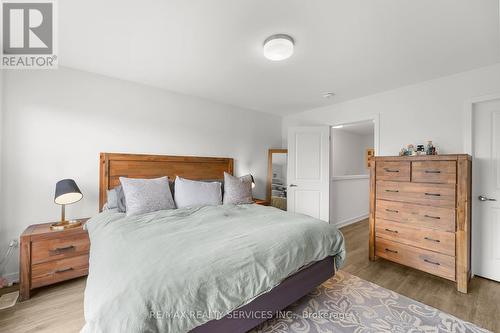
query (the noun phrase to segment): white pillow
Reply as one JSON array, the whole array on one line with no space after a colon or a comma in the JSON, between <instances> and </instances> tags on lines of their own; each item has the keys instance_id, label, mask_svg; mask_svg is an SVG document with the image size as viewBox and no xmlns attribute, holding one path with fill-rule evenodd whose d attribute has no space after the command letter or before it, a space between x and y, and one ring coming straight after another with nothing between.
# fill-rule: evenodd
<instances>
[{"instance_id":1,"label":"white pillow","mask_svg":"<svg viewBox=\"0 0 500 333\"><path fill-rule=\"evenodd\" d=\"M221 182L209 182L188 180L177 176L175 181L174 190L174 198L177 208L202 206L221 205L222 203L222 199Z\"/></svg>"},{"instance_id":2,"label":"white pillow","mask_svg":"<svg viewBox=\"0 0 500 333\"><path fill-rule=\"evenodd\" d=\"M175 208L167 177L163 177L154 179L139 179L120 177L120 181L124 192L126 204L126 216L133 216L160 210L173 209Z\"/></svg>"}]
</instances>

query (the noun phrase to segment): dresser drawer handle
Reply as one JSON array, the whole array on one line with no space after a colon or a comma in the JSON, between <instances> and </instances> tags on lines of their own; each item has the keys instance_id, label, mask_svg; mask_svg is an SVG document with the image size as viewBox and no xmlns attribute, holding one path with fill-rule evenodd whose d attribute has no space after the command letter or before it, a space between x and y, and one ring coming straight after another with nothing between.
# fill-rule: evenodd
<instances>
[{"instance_id":1,"label":"dresser drawer handle","mask_svg":"<svg viewBox=\"0 0 500 333\"><path fill-rule=\"evenodd\" d=\"M58 274L68 272L73 270L73 268L66 268L68 269L56 270L54 273Z\"/></svg>"},{"instance_id":2,"label":"dresser drawer handle","mask_svg":"<svg viewBox=\"0 0 500 333\"><path fill-rule=\"evenodd\" d=\"M385 228L386 231L393 233L398 233L398 231L397 230L393 230L391 229Z\"/></svg>"},{"instance_id":3,"label":"dresser drawer handle","mask_svg":"<svg viewBox=\"0 0 500 333\"><path fill-rule=\"evenodd\" d=\"M434 219L440 219L440 217L438 216L432 216L425 214L424 217Z\"/></svg>"},{"instance_id":4,"label":"dresser drawer handle","mask_svg":"<svg viewBox=\"0 0 500 333\"><path fill-rule=\"evenodd\" d=\"M63 253L64 252L69 251L75 248L74 244L69 246L58 248L53 249L55 250L51 250L51 252L55 252L57 254Z\"/></svg>"},{"instance_id":5,"label":"dresser drawer handle","mask_svg":"<svg viewBox=\"0 0 500 333\"><path fill-rule=\"evenodd\" d=\"M440 240L435 239L427 237L424 237L424 239L430 241L438 243L440 243Z\"/></svg>"},{"instance_id":6,"label":"dresser drawer handle","mask_svg":"<svg viewBox=\"0 0 500 333\"><path fill-rule=\"evenodd\" d=\"M395 169L384 168L384 171L391 173L399 173L400 171L401 170Z\"/></svg>"},{"instance_id":7,"label":"dresser drawer handle","mask_svg":"<svg viewBox=\"0 0 500 333\"><path fill-rule=\"evenodd\" d=\"M397 254L398 252L399 251L388 249L389 248L385 248L385 251L388 252L389 252Z\"/></svg>"},{"instance_id":8,"label":"dresser drawer handle","mask_svg":"<svg viewBox=\"0 0 500 333\"><path fill-rule=\"evenodd\" d=\"M400 191L398 190L391 190L387 189L384 191L393 193L397 193Z\"/></svg>"},{"instance_id":9,"label":"dresser drawer handle","mask_svg":"<svg viewBox=\"0 0 500 333\"><path fill-rule=\"evenodd\" d=\"M425 195L428 196L437 196L438 197L442 195L438 193L430 193L426 192Z\"/></svg>"},{"instance_id":10,"label":"dresser drawer handle","mask_svg":"<svg viewBox=\"0 0 500 333\"><path fill-rule=\"evenodd\" d=\"M440 263L431 261L427 259L424 259L425 262L435 265L440 266Z\"/></svg>"},{"instance_id":11,"label":"dresser drawer handle","mask_svg":"<svg viewBox=\"0 0 500 333\"><path fill-rule=\"evenodd\" d=\"M425 173L432 174L439 174L442 172L439 170L425 170Z\"/></svg>"},{"instance_id":12,"label":"dresser drawer handle","mask_svg":"<svg viewBox=\"0 0 500 333\"><path fill-rule=\"evenodd\" d=\"M400 212L398 210L390 209L385 209L387 212L398 213Z\"/></svg>"}]
</instances>

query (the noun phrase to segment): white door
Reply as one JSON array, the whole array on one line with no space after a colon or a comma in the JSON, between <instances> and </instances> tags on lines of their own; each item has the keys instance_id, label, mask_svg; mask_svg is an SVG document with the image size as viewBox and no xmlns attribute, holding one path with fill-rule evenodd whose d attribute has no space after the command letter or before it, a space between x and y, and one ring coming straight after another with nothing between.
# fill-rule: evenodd
<instances>
[{"instance_id":1,"label":"white door","mask_svg":"<svg viewBox=\"0 0 500 333\"><path fill-rule=\"evenodd\" d=\"M329 155L330 133L329 127L324 127L293 127L288 129L288 164L287 181L288 185L287 198L288 211L293 212L302 213L329 222Z\"/></svg>"},{"instance_id":2,"label":"white door","mask_svg":"<svg viewBox=\"0 0 500 333\"><path fill-rule=\"evenodd\" d=\"M473 256L474 274L488 278L500 281L500 99L476 104L473 116L474 132L473 189L473 218L472 222Z\"/></svg>"}]
</instances>

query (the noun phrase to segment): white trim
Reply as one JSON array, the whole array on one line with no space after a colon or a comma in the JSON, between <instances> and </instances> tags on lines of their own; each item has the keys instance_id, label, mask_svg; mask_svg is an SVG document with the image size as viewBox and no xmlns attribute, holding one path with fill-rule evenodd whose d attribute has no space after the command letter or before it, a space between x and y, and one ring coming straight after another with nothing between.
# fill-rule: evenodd
<instances>
[{"instance_id":1,"label":"white trim","mask_svg":"<svg viewBox=\"0 0 500 333\"><path fill-rule=\"evenodd\" d=\"M465 125L464 146L464 152L474 157L473 146L473 116L472 118L474 108L474 104L500 99L500 92L498 93L492 94L475 97L465 101L464 106L464 121Z\"/></svg>"},{"instance_id":2,"label":"white trim","mask_svg":"<svg viewBox=\"0 0 500 333\"><path fill-rule=\"evenodd\" d=\"M369 175L347 175L343 176L332 176L331 179L332 182L349 180L364 179L369 179Z\"/></svg>"},{"instance_id":3,"label":"white trim","mask_svg":"<svg viewBox=\"0 0 500 333\"><path fill-rule=\"evenodd\" d=\"M368 218L369 216L369 214L364 214L359 216L347 219L344 220L339 222L333 223L337 228L339 228L352 224L356 223Z\"/></svg>"},{"instance_id":4,"label":"white trim","mask_svg":"<svg viewBox=\"0 0 500 333\"><path fill-rule=\"evenodd\" d=\"M495 93L471 98L464 102L464 122L465 126L464 131L464 152L472 156L473 168L474 170L474 162L475 158L474 151L474 132L473 111L475 110L474 106L479 103L484 102L492 101L500 98L500 93ZM476 271L475 263L482 258L477 258L476 248L476 244L475 237L472 237L471 242L471 262L472 260L471 275L474 276L477 270ZM475 224L476 216L474 207L472 207L472 211L471 232L473 235L475 232ZM476 193L475 188L476 184L472 181L472 194Z\"/></svg>"}]
</instances>

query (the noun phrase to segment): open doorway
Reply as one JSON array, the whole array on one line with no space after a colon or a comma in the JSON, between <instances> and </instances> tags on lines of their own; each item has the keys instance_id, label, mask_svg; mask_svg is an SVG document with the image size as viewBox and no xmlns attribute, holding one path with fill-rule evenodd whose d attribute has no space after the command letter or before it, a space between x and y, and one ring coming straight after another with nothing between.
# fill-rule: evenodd
<instances>
[{"instance_id":1,"label":"open doorway","mask_svg":"<svg viewBox=\"0 0 500 333\"><path fill-rule=\"evenodd\" d=\"M332 176L330 184L330 222L340 227L368 218L369 212L369 178L368 157L374 155L375 141L375 125L373 120L364 121L333 126L331 129L331 174Z\"/></svg>"}]
</instances>

